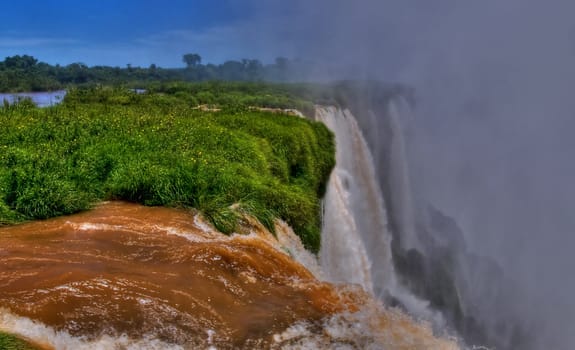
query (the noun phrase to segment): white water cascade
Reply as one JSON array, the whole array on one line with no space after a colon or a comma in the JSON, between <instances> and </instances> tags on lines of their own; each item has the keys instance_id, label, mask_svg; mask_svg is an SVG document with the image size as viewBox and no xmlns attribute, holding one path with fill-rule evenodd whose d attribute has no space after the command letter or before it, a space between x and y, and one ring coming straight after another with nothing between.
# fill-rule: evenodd
<instances>
[{"instance_id":1,"label":"white water cascade","mask_svg":"<svg viewBox=\"0 0 575 350\"><path fill-rule=\"evenodd\" d=\"M428 302L419 299L398 283L392 259L391 246L391 234L388 227L386 205L377 180L373 158L356 120L351 112L333 107L316 107L316 120L323 122L335 134L336 146L336 166L331 176L324 201L324 212L320 258L320 264L327 280L334 282L357 283L381 300L391 297L400 302L412 316L430 321L437 327L443 327L444 321L440 314L431 311L428 307ZM405 164L403 146L394 149L396 161L392 164ZM406 176L407 167L395 171L395 177ZM404 199L401 203L410 210L410 202ZM409 196L408 189L402 189L403 196ZM396 143L404 141L400 138ZM406 220L410 218L408 213Z\"/></svg>"},{"instance_id":2,"label":"white water cascade","mask_svg":"<svg viewBox=\"0 0 575 350\"><path fill-rule=\"evenodd\" d=\"M327 278L332 281L354 283L360 284L366 290L377 294L375 286L390 286L396 284L391 261L390 236L387 230L386 214L382 196L376 181L372 158L353 115L348 111L343 111L334 107L317 108L317 119L330 128L336 136L336 167L332 173L324 201L324 223L320 256L320 261ZM378 252L378 262L370 259L374 251ZM376 270L372 269L371 265L384 266L385 268ZM381 232L377 235L366 235L367 232Z\"/></svg>"},{"instance_id":3,"label":"white water cascade","mask_svg":"<svg viewBox=\"0 0 575 350\"><path fill-rule=\"evenodd\" d=\"M415 218L411 188L406 146L404 138L405 131L400 118L410 115L410 109L403 97L398 97L390 100L388 110L390 134L389 169L388 168L390 186L393 190L390 191L391 200L394 206L396 222L401 236L401 244L404 249L408 249L413 248L420 249L415 228Z\"/></svg>"}]
</instances>

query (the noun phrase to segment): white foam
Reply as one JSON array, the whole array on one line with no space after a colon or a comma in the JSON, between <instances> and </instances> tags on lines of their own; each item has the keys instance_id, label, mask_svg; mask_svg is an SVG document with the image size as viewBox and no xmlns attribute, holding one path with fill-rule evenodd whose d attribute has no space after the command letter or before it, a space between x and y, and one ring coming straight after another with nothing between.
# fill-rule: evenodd
<instances>
[{"instance_id":1,"label":"white foam","mask_svg":"<svg viewBox=\"0 0 575 350\"><path fill-rule=\"evenodd\" d=\"M359 349L378 350L382 349L391 350L407 349L422 350L454 350L461 349L453 339L443 339L434 337L428 326L424 324L414 322L396 310L385 310L381 307L376 307L372 305L354 313L340 313L324 319L321 331L317 331L317 325L313 325L307 322L297 322L284 331L273 336L273 349L293 350L332 349Z\"/></svg>"},{"instance_id":2,"label":"white foam","mask_svg":"<svg viewBox=\"0 0 575 350\"><path fill-rule=\"evenodd\" d=\"M112 230L125 230L125 227L120 225L114 225L98 223L94 223L86 222L78 224L74 224L70 222L67 222L67 224L72 225L76 230L81 231L102 231L107 230L105 231Z\"/></svg>"},{"instance_id":3,"label":"white foam","mask_svg":"<svg viewBox=\"0 0 575 350\"><path fill-rule=\"evenodd\" d=\"M317 258L305 248L300 239L289 225L285 222L281 220L276 220L276 235L281 251L285 252L297 262L302 265L318 279L323 279L323 274Z\"/></svg>"},{"instance_id":4,"label":"white foam","mask_svg":"<svg viewBox=\"0 0 575 350\"><path fill-rule=\"evenodd\" d=\"M89 340L79 337L75 337L64 331L57 331L52 328L40 323L27 318L14 315L6 310L0 309L0 330L20 336L33 342L51 347L58 350L104 350L115 349L138 350L183 350L183 346L165 343L151 336L146 336L141 339L133 339L125 335L113 336L105 335L93 340Z\"/></svg>"},{"instance_id":5,"label":"white foam","mask_svg":"<svg viewBox=\"0 0 575 350\"><path fill-rule=\"evenodd\" d=\"M204 242L208 241L207 239L196 234L181 230L176 228L170 227L166 228L163 228L163 231L167 233L169 235L173 235L185 238L186 239L191 242Z\"/></svg>"},{"instance_id":6,"label":"white foam","mask_svg":"<svg viewBox=\"0 0 575 350\"><path fill-rule=\"evenodd\" d=\"M195 216L194 214L194 224L201 230L206 233L213 233L217 231L211 226L211 225L206 222L200 214L196 214Z\"/></svg>"}]
</instances>

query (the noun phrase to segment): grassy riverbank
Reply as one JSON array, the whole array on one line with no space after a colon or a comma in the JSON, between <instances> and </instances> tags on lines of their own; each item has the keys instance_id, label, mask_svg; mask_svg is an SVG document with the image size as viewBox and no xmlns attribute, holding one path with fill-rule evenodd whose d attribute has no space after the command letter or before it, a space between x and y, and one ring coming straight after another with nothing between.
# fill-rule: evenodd
<instances>
[{"instance_id":1,"label":"grassy riverbank","mask_svg":"<svg viewBox=\"0 0 575 350\"><path fill-rule=\"evenodd\" d=\"M102 88L70 91L61 106L39 109L24 103L0 109L0 225L69 214L88 209L97 202L110 199L122 199L150 205L194 207L200 210L224 233L233 232L238 219L238 211L244 211L255 216L269 228L275 217L285 219L301 238L308 249L318 251L320 236L319 201L334 163L334 143L332 135L325 126L302 118L250 109L255 106L310 108L310 103L292 97L269 85L212 83L208 84L180 84L157 87L142 95L126 90ZM203 109L195 108L204 104L209 106Z\"/></svg>"}]
</instances>

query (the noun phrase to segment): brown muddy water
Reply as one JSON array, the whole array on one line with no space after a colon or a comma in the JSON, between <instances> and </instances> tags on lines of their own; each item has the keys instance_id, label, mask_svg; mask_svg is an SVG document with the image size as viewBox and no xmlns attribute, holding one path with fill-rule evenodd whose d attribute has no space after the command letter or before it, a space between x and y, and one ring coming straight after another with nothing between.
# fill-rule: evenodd
<instances>
[{"instance_id":1,"label":"brown muddy water","mask_svg":"<svg viewBox=\"0 0 575 350\"><path fill-rule=\"evenodd\" d=\"M352 349L366 348L413 349L456 349L450 341L435 339L428 328L411 320L398 311L387 310L356 286L332 285L318 280L319 271L313 257L305 252L296 237L287 225L277 222L277 239L255 221L245 218L242 233L228 237L216 232L192 211L144 206L122 202L106 202L90 211L72 216L0 228L0 329L33 341L47 349L176 349L329 348Z\"/></svg>"}]
</instances>

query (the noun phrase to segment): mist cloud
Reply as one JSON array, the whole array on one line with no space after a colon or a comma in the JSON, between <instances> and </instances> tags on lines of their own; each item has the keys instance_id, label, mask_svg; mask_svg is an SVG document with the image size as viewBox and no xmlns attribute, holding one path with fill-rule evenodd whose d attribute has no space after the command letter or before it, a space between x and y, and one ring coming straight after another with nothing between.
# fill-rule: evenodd
<instances>
[{"instance_id":1,"label":"mist cloud","mask_svg":"<svg viewBox=\"0 0 575 350\"><path fill-rule=\"evenodd\" d=\"M453 216L464 229L470 249L478 254L492 257L502 266L506 277L518 284L517 295L504 302L509 306L495 311L486 305L484 319L498 319L499 315L488 312L506 313L535 325L539 344L532 344L532 348L570 349L575 341L575 304L571 299L575 292L575 279L571 271L575 263L573 251L575 244L575 185L574 137L575 122L575 23L572 19L575 3L567 0L538 1L532 0L439 1L407 0L318 1L255 1L259 18L277 18L276 26L266 26L266 31L277 33L277 40L268 41L270 49L290 45L295 56L314 59L319 62L347 67L343 76L352 72L359 78L378 78L411 84L417 88L418 102L411 154L418 191L449 215ZM489 276L473 276L478 289L490 283ZM261 41L275 37L268 33Z\"/></svg>"}]
</instances>

